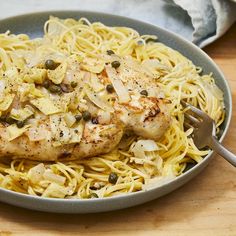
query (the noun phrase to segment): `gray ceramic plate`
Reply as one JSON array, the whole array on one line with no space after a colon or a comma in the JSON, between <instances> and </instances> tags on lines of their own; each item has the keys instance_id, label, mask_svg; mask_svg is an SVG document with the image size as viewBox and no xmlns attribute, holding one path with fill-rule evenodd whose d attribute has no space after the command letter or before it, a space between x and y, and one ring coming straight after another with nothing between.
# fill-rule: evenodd
<instances>
[{"instance_id":1,"label":"gray ceramic plate","mask_svg":"<svg viewBox=\"0 0 236 236\"><path fill-rule=\"evenodd\" d=\"M62 11L58 12L47 12L28 14L9 18L0 21L0 33L10 30L13 33L25 33L31 36L32 38L42 36L43 32L43 25L50 15L57 16L63 18L76 18L85 17L92 21L99 21L111 26L123 26L132 27L142 34L150 34L157 35L160 41L177 50L193 61L194 64L202 67L204 73L208 73L213 72L214 77L218 85L224 92L224 96L226 108L226 118L224 124L222 125L221 142L225 135L230 123L232 108L232 103L230 90L227 82L222 73L213 61L199 48L180 37L159 27L128 18L112 15L100 13L79 11ZM51 212L72 213L88 213L109 211L134 206L154 199L164 195L178 188L190 180L200 172L209 162L213 155L212 151L200 164L196 165L177 178L163 185L146 191L142 191L125 195L102 199L73 200L71 199L53 199L36 197L18 193L0 188L0 200L7 203L14 205L36 210Z\"/></svg>"}]
</instances>

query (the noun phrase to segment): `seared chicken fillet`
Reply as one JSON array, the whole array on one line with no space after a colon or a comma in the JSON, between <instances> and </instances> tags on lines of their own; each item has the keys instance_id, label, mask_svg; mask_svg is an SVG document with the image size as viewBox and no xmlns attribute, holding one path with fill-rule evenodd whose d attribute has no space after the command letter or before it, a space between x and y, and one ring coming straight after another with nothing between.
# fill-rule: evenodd
<instances>
[{"instance_id":1,"label":"seared chicken fillet","mask_svg":"<svg viewBox=\"0 0 236 236\"><path fill-rule=\"evenodd\" d=\"M114 124L107 126L95 124L86 124L85 127L84 135L80 143L76 144L67 144L56 147L53 144L51 138L33 142L25 135L13 140L10 142L3 138L0 138L0 156L7 157L13 157L29 159L33 160L50 161L54 161L60 159L66 159L68 156L71 159L76 159L86 157L95 156L100 154L109 152L117 146L120 141L124 131ZM1 128L0 131L3 137L4 135L4 128ZM100 134L102 134L102 138L98 138Z\"/></svg>"}]
</instances>

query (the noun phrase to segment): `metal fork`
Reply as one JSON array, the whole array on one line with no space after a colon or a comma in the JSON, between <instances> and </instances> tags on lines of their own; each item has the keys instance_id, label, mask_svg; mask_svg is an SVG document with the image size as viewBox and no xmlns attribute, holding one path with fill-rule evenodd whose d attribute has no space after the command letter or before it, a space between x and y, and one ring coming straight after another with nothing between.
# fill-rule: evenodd
<instances>
[{"instance_id":1,"label":"metal fork","mask_svg":"<svg viewBox=\"0 0 236 236\"><path fill-rule=\"evenodd\" d=\"M235 155L228 150L220 143L216 137L216 128L214 120L210 118L207 114L194 106L191 105L185 102L181 101L182 105L187 108L189 108L190 109L185 112L185 118L184 125L188 128L193 127L194 129L192 137L195 145L200 149L205 148L203 147L208 147L212 149L221 156L234 166L236 167L236 155Z\"/></svg>"}]
</instances>

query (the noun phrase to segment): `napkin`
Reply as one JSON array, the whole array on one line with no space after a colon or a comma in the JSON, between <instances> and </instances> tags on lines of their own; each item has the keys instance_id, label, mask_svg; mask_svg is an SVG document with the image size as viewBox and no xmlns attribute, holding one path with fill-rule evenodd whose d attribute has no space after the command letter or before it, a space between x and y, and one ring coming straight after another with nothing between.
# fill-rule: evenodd
<instances>
[{"instance_id":1,"label":"napkin","mask_svg":"<svg viewBox=\"0 0 236 236\"><path fill-rule=\"evenodd\" d=\"M201 47L203 47L209 44L214 41L225 33L229 28L236 20L236 3L232 1L226 0L190 0L192 1L186 0L165 0L166 3L176 7L176 15L178 10L185 10L191 18L191 22L193 26L193 29L191 41Z\"/></svg>"},{"instance_id":2,"label":"napkin","mask_svg":"<svg viewBox=\"0 0 236 236\"><path fill-rule=\"evenodd\" d=\"M1 1L1 13L0 18L3 18L14 15L32 12L55 10L84 10L104 12L125 16L137 19L160 26L181 35L201 47L205 46L223 35L236 19L236 4L229 0L145 0L65 0L52 0L54 1L42 0L38 1L34 0L13 0L9 1Z\"/></svg>"}]
</instances>

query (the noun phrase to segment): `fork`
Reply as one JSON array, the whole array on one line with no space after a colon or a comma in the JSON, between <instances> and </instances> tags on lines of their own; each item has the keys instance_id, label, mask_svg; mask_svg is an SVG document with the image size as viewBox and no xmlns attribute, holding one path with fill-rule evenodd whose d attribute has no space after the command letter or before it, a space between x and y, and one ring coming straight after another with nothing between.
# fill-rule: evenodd
<instances>
[{"instance_id":1,"label":"fork","mask_svg":"<svg viewBox=\"0 0 236 236\"><path fill-rule=\"evenodd\" d=\"M210 148L220 155L230 163L234 166L236 167L236 155L235 155L225 148L218 140L216 136L216 128L214 120L211 118L204 112L194 106L191 105L181 100L181 104L185 107L190 109L184 113L185 117L184 126L187 128L194 128L192 136L194 143L195 144L197 148L201 149L205 147L209 147Z\"/></svg>"}]
</instances>

